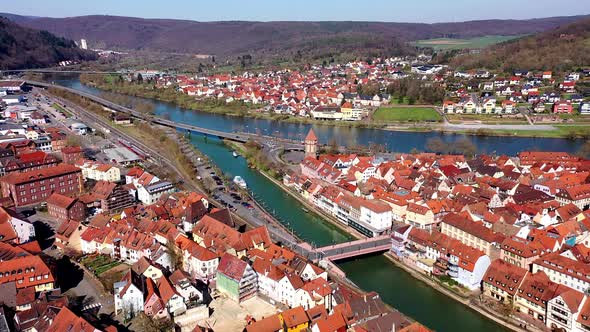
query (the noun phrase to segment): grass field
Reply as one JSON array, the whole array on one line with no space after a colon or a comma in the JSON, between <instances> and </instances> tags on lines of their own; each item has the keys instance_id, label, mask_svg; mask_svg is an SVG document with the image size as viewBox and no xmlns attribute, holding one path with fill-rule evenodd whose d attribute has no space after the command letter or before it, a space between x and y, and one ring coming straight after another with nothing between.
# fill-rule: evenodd
<instances>
[{"instance_id":1,"label":"grass field","mask_svg":"<svg viewBox=\"0 0 590 332\"><path fill-rule=\"evenodd\" d=\"M116 266L120 265L121 263L113 260L109 257L105 255L99 255L95 256L87 256L83 258L80 262L90 270L98 276Z\"/></svg>"},{"instance_id":2,"label":"grass field","mask_svg":"<svg viewBox=\"0 0 590 332\"><path fill-rule=\"evenodd\" d=\"M377 109L373 115L374 121L379 122L438 122L442 120L441 115L432 108L424 107L389 107Z\"/></svg>"},{"instance_id":3,"label":"grass field","mask_svg":"<svg viewBox=\"0 0 590 332\"><path fill-rule=\"evenodd\" d=\"M463 39L441 38L422 40L415 41L413 44L419 47L431 47L437 50L442 50L463 49L467 48L472 49L483 48L494 44L518 38L523 36L508 36L492 35L490 36L486 36L468 39Z\"/></svg>"}]
</instances>

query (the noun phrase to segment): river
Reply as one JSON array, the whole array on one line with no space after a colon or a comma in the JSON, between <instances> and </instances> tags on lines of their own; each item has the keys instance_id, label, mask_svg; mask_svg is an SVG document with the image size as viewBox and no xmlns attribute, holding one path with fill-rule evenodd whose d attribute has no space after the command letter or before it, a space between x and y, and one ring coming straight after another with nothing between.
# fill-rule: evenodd
<instances>
[{"instance_id":1,"label":"river","mask_svg":"<svg viewBox=\"0 0 590 332\"><path fill-rule=\"evenodd\" d=\"M340 267L346 272L349 279L367 291L377 291L385 302L436 331L504 331L505 329L461 304L449 298L416 279L381 256L369 256L339 263ZM190 140L196 147L211 158L223 172L231 176L240 175L245 179L259 202L304 240L319 246L350 240L349 235L311 213L305 213L300 204L277 186L254 170L248 168L244 158L233 158L229 149L220 140L193 135ZM170 104L141 98L137 100L153 103L157 114L174 120L212 129L231 131L238 130L254 131L258 130L267 133L275 132L287 137L302 137L310 129L311 125L279 123L267 120L227 117L219 115L185 110ZM371 129L319 126L313 126L314 130L323 142L334 136L341 144L351 144L386 143L390 150L408 152L413 148L422 149L428 137L440 136L449 142L461 135L442 135L435 133L394 132ZM468 137L483 151L512 154L528 149L553 150L573 152L579 148L581 142L562 139L521 138L503 137ZM102 91L82 85L75 79L55 81L60 84L95 94L100 95Z\"/></svg>"}]
</instances>

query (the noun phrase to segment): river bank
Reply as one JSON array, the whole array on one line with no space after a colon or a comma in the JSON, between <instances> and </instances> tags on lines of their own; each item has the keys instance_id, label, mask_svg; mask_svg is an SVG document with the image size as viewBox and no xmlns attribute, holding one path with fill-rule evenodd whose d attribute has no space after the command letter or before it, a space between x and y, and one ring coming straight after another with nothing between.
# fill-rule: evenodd
<instances>
[{"instance_id":1,"label":"river bank","mask_svg":"<svg viewBox=\"0 0 590 332\"><path fill-rule=\"evenodd\" d=\"M378 292L385 302L437 331L504 331L503 327L418 280L389 261L382 255L374 255L338 262L338 266L345 271L348 278L362 289ZM229 176L240 175L248 182L251 194L283 224L294 230L298 237L313 245L322 246L348 241L353 238L348 233L312 213L304 213L302 204L258 172L248 167L244 158L235 158L220 139L191 134L189 141ZM257 129L266 134L276 131L282 133L284 137L296 137L309 131L309 126L296 126L262 120L258 121L241 120L237 122L231 118L185 110L166 103L141 99L140 102L151 102L156 110L156 114L182 123L193 124L217 130L231 131L247 129L251 132ZM325 140L333 136L340 144L352 144L347 140L349 136L356 143L366 145L372 142L383 144L387 142L394 144L396 151L405 152L422 145L430 137L440 137L446 141L453 140L453 135L438 136L425 133L406 133L358 129L332 128L326 127L313 128L320 139ZM510 154L535 146L543 150L558 150L569 151L578 149L576 142L566 140L486 138L470 137L482 150ZM100 96L100 91L81 85L77 80L64 80L57 83Z\"/></svg>"},{"instance_id":2,"label":"river bank","mask_svg":"<svg viewBox=\"0 0 590 332\"><path fill-rule=\"evenodd\" d=\"M254 105L241 102L226 103L222 101L210 99L206 100L197 100L185 94L175 91L169 92L169 88L144 87L140 89L130 84L125 85L101 84L94 81L81 80L82 84L108 92L122 94L134 97L153 99L172 104L195 111L211 113L234 118L246 118L254 120L266 120L286 123L351 128L359 128L406 132L436 132L444 134L459 134L473 136L518 137L529 138L553 138L586 139L590 138L590 124L554 124L555 129L549 130L540 125L538 129L531 125L523 125L531 128L507 129L505 125L495 125L499 128L468 129L454 128L445 123L435 124L425 124L410 121L404 122L375 122L366 120L358 121L340 121L320 120L304 117L269 113Z\"/></svg>"},{"instance_id":3,"label":"river bank","mask_svg":"<svg viewBox=\"0 0 590 332\"><path fill-rule=\"evenodd\" d=\"M449 288L440 281L428 277L422 273L396 258L393 254L388 252L383 255L390 262L403 270L414 278L426 284L430 287L450 298L462 304L468 308L505 327L514 331L525 331L525 330L511 323L499 318L499 314L495 312L490 312L484 308L478 306L474 306L474 299ZM310 203L306 200L279 181L262 171L257 169L257 171L307 208L311 213L315 213L323 218L322 219L330 223L352 235L356 239L362 239L366 237L355 230L343 224L334 218ZM241 144L232 142L227 145L244 154L245 150Z\"/></svg>"}]
</instances>

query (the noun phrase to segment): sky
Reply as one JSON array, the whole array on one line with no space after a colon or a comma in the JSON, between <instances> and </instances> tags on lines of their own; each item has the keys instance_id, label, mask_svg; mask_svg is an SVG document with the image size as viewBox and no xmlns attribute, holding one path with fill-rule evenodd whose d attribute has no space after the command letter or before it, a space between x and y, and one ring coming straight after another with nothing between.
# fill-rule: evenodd
<instances>
[{"instance_id":1,"label":"sky","mask_svg":"<svg viewBox=\"0 0 590 332\"><path fill-rule=\"evenodd\" d=\"M270 0L106 0L25 0L5 1L0 8L0 12L34 16L64 17L100 14L152 18L185 19L199 21L219 21L234 20L257 21L372 21L395 22L452 22L485 19L522 19L555 16L565 16L590 14L590 0L495 0L491 1L475 0L294 0L290 1Z\"/></svg>"}]
</instances>

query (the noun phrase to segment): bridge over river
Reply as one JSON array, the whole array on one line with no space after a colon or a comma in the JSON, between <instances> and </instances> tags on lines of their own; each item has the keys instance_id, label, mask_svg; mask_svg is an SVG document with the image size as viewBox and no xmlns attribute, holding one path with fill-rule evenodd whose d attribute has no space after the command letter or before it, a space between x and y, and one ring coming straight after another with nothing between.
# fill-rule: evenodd
<instances>
[{"instance_id":1,"label":"bridge over river","mask_svg":"<svg viewBox=\"0 0 590 332\"><path fill-rule=\"evenodd\" d=\"M67 91L93 101L115 111L127 114L138 119L165 126L189 131L201 134L239 142L245 142L252 140L261 143L270 141L286 150L303 150L303 144L299 141L271 136L239 132L227 132L204 128L173 121L150 115L128 108L92 94L66 87L43 82L31 81L27 81L28 85L45 88L50 87ZM282 242L297 252L315 261L324 260L330 265L330 270L339 275L344 276L344 272L331 262L338 260L357 257L363 255L387 251L390 246L390 239L389 235L385 235L377 237L347 242L334 245L317 248L313 248L307 243L294 243L277 234L273 234L276 241Z\"/></svg>"},{"instance_id":2,"label":"bridge over river","mask_svg":"<svg viewBox=\"0 0 590 332\"><path fill-rule=\"evenodd\" d=\"M49 83L34 81L25 81L28 85L45 88L52 88L64 90L81 96L117 112L124 113L138 119L165 126L184 130L205 135L244 143L251 140L260 143L271 142L287 151L304 151L304 144L300 141L272 136L240 132L229 132L210 129L182 123L169 120L137 111L112 102L103 98L78 90L62 86Z\"/></svg>"}]
</instances>

